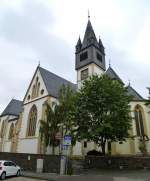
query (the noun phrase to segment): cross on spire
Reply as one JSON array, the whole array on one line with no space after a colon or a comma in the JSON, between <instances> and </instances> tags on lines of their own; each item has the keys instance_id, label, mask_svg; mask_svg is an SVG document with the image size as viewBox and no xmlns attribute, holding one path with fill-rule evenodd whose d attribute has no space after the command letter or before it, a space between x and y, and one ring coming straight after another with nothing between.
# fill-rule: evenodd
<instances>
[{"instance_id":1,"label":"cross on spire","mask_svg":"<svg viewBox=\"0 0 150 181\"><path fill-rule=\"evenodd\" d=\"M90 20L90 13L88 8L88 20Z\"/></svg>"},{"instance_id":2,"label":"cross on spire","mask_svg":"<svg viewBox=\"0 0 150 181\"><path fill-rule=\"evenodd\" d=\"M111 59L109 59L109 67L111 67Z\"/></svg>"}]
</instances>

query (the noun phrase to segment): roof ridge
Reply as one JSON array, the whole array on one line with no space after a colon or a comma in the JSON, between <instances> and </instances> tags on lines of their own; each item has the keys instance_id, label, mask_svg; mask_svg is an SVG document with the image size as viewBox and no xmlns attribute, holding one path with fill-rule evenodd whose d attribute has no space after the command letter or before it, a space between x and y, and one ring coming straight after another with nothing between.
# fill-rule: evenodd
<instances>
[{"instance_id":1,"label":"roof ridge","mask_svg":"<svg viewBox=\"0 0 150 181\"><path fill-rule=\"evenodd\" d=\"M128 85L127 87L132 89L141 99L145 99L134 89L131 85Z\"/></svg>"},{"instance_id":2,"label":"roof ridge","mask_svg":"<svg viewBox=\"0 0 150 181\"><path fill-rule=\"evenodd\" d=\"M114 75L115 76L114 79L115 77L124 84L121 78L120 77L114 70L110 65L109 67L106 71L106 74L109 73L110 70Z\"/></svg>"}]
</instances>

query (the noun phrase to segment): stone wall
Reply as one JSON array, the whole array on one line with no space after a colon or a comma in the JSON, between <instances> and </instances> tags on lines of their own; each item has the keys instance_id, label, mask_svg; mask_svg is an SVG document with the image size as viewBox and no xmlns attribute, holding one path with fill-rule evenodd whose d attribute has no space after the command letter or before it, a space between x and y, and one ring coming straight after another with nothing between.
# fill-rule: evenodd
<instances>
[{"instance_id":1,"label":"stone wall","mask_svg":"<svg viewBox=\"0 0 150 181\"><path fill-rule=\"evenodd\" d=\"M110 169L108 168L115 169L123 169L121 168L128 169L137 169L150 168L150 156L86 156L85 158L84 167L88 169L93 168Z\"/></svg>"},{"instance_id":2,"label":"stone wall","mask_svg":"<svg viewBox=\"0 0 150 181\"><path fill-rule=\"evenodd\" d=\"M17 153L0 152L0 160L9 160L13 161L18 165L25 170L32 171L36 171L37 159L42 159L44 160L43 165L43 172L59 173L60 171L60 156L56 155L50 155L34 154Z\"/></svg>"}]
</instances>

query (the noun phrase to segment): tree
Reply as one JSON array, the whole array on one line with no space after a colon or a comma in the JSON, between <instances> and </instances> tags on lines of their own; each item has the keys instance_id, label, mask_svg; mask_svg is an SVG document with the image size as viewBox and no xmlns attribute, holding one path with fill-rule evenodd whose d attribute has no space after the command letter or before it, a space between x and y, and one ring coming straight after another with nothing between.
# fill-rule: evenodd
<instances>
[{"instance_id":1,"label":"tree","mask_svg":"<svg viewBox=\"0 0 150 181\"><path fill-rule=\"evenodd\" d=\"M76 94L75 90L73 90L68 84L67 86L63 85L60 90L59 92L59 96L58 98L59 102L60 120L62 128L62 131L64 135L70 135L72 138L72 145L75 145L76 141L76 132L74 128L75 124L74 119L75 105Z\"/></svg>"},{"instance_id":2,"label":"tree","mask_svg":"<svg viewBox=\"0 0 150 181\"><path fill-rule=\"evenodd\" d=\"M124 85L120 83L116 80L113 80L106 75L101 76L95 75L84 81L82 86L80 90L78 91L76 99L76 109L75 118L77 127L78 125L77 131L77 135L79 140L86 139L89 141L93 141L100 146L103 154L105 154L105 145L110 142L125 141L129 136L129 130L131 127L131 122L129 102L131 101L131 97L128 95L127 88L123 86Z\"/></svg>"},{"instance_id":3,"label":"tree","mask_svg":"<svg viewBox=\"0 0 150 181\"><path fill-rule=\"evenodd\" d=\"M46 120L42 120L40 121L41 123L40 128L41 140L44 141L45 147L49 146L48 145L52 146L53 150L53 155L54 153L54 148L60 144L60 143L56 138L56 134L59 132L61 132L63 138L63 135L70 135L72 138L72 145L74 145L76 141L75 136L75 132L73 128L74 124L73 120L73 114L75 107L74 105L75 93L69 85L65 86L63 85L60 89L59 93L58 102L53 108L48 104L46 104Z\"/></svg>"},{"instance_id":4,"label":"tree","mask_svg":"<svg viewBox=\"0 0 150 181\"><path fill-rule=\"evenodd\" d=\"M59 116L59 106L56 105L56 106L52 108L48 103L45 104L46 108L46 118L45 120L41 120L40 123L40 135L41 141L43 141L46 148L50 145L51 147L52 145L52 154L54 154L54 151L55 147L59 145L59 139L58 141L55 137L57 132L58 134L59 130L59 126L60 122L59 122L60 120L58 116Z\"/></svg>"}]
</instances>

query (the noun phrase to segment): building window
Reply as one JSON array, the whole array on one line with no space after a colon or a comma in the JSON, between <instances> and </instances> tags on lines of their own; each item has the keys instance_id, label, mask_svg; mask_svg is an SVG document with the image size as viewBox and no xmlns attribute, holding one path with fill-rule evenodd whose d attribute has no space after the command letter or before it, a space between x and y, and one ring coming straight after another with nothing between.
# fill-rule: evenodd
<instances>
[{"instance_id":1,"label":"building window","mask_svg":"<svg viewBox=\"0 0 150 181\"><path fill-rule=\"evenodd\" d=\"M80 55L80 61L86 60L88 57L88 52L87 51L83 53Z\"/></svg>"},{"instance_id":2,"label":"building window","mask_svg":"<svg viewBox=\"0 0 150 181\"><path fill-rule=\"evenodd\" d=\"M87 148L87 141L84 141L84 148Z\"/></svg>"},{"instance_id":3,"label":"building window","mask_svg":"<svg viewBox=\"0 0 150 181\"><path fill-rule=\"evenodd\" d=\"M39 79L40 78L36 77L36 81L32 88L32 99L33 99L39 96L40 88L40 84Z\"/></svg>"},{"instance_id":4,"label":"building window","mask_svg":"<svg viewBox=\"0 0 150 181\"><path fill-rule=\"evenodd\" d=\"M32 90L32 99L35 98L36 90L35 85L33 85Z\"/></svg>"},{"instance_id":5,"label":"building window","mask_svg":"<svg viewBox=\"0 0 150 181\"><path fill-rule=\"evenodd\" d=\"M145 135L144 130L143 118L142 111L140 107L140 106L137 105L135 108L134 114L135 116L135 120L136 128L137 136L144 136Z\"/></svg>"},{"instance_id":6,"label":"building window","mask_svg":"<svg viewBox=\"0 0 150 181\"><path fill-rule=\"evenodd\" d=\"M99 61L102 62L102 56L97 52L96 51L96 56Z\"/></svg>"},{"instance_id":7,"label":"building window","mask_svg":"<svg viewBox=\"0 0 150 181\"><path fill-rule=\"evenodd\" d=\"M27 132L27 136L35 136L36 127L37 119L37 109L35 105L34 104L29 113L28 124Z\"/></svg>"},{"instance_id":8,"label":"building window","mask_svg":"<svg viewBox=\"0 0 150 181\"><path fill-rule=\"evenodd\" d=\"M81 80L83 80L87 78L88 76L88 68L86 69L81 71Z\"/></svg>"},{"instance_id":9,"label":"building window","mask_svg":"<svg viewBox=\"0 0 150 181\"><path fill-rule=\"evenodd\" d=\"M44 89L41 90L41 95L45 94L44 93Z\"/></svg>"},{"instance_id":10,"label":"building window","mask_svg":"<svg viewBox=\"0 0 150 181\"><path fill-rule=\"evenodd\" d=\"M5 122L3 120L1 127L0 137L3 138L4 136L4 134L5 130L4 132L5 128Z\"/></svg>"},{"instance_id":11,"label":"building window","mask_svg":"<svg viewBox=\"0 0 150 181\"><path fill-rule=\"evenodd\" d=\"M9 130L9 134L8 138L9 140L12 139L14 132L14 124L12 123Z\"/></svg>"}]
</instances>

